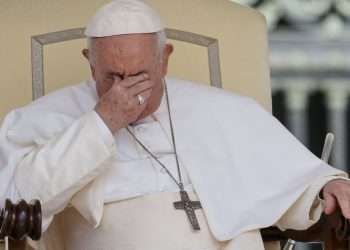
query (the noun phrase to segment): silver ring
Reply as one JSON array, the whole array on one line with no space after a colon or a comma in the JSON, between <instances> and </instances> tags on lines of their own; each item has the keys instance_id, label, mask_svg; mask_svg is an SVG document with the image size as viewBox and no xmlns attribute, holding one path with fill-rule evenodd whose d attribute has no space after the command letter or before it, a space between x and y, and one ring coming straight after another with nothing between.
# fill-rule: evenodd
<instances>
[{"instance_id":1,"label":"silver ring","mask_svg":"<svg viewBox=\"0 0 350 250\"><path fill-rule=\"evenodd\" d=\"M141 95L137 95L138 100L139 104L140 105L144 104L145 100L145 98Z\"/></svg>"}]
</instances>

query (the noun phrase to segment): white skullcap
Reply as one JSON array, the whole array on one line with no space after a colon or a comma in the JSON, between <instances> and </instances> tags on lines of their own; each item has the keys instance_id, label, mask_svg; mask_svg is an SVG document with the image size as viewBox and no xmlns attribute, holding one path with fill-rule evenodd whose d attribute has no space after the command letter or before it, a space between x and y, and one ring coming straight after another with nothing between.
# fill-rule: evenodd
<instances>
[{"instance_id":1,"label":"white skullcap","mask_svg":"<svg viewBox=\"0 0 350 250\"><path fill-rule=\"evenodd\" d=\"M85 31L85 35L88 37L103 37L126 34L149 33L155 33L164 29L162 22L158 14L141 0L115 0L110 3L102 7L95 15L89 23Z\"/></svg>"}]
</instances>

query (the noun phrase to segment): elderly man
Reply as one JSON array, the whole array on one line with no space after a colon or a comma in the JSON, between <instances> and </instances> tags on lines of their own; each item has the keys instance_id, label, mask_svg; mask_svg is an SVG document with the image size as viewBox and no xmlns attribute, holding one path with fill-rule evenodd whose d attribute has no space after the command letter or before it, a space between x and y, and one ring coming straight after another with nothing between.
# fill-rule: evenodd
<instances>
[{"instance_id":1,"label":"elderly man","mask_svg":"<svg viewBox=\"0 0 350 250\"><path fill-rule=\"evenodd\" d=\"M274 225L284 228L305 229L317 221L324 208L326 213L332 213L339 205L345 217L350 218L350 185L344 173L331 167L310 153L272 117L251 99L220 90L166 77L168 61L174 47L166 41L164 29L158 16L150 7L138 0L115 0L101 9L87 26L88 48L82 51L90 64L93 80L52 93L25 107L13 111L5 119L0 131L0 185L2 198L27 199L40 198L44 214L42 249L93 250L99 249L128 250L186 249L193 250L264 249L258 229ZM322 189L324 207L318 196Z\"/></svg>"}]
</instances>

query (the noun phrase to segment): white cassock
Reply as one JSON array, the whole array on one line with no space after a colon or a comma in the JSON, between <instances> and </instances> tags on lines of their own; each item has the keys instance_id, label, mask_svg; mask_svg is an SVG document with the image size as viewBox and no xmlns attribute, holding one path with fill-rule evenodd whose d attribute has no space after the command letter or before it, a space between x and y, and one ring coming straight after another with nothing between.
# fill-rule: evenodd
<instances>
[{"instance_id":1,"label":"white cassock","mask_svg":"<svg viewBox=\"0 0 350 250\"><path fill-rule=\"evenodd\" d=\"M93 250L209 250L264 249L259 229L273 225L283 228L305 229L318 220L323 206L317 196L323 185L334 178L345 178L346 174L329 166L313 155L292 136L279 122L252 100L229 92L184 81L168 78L167 83L178 152L185 188L193 199L201 201L204 210L196 210L202 231L193 233L184 210L174 210L172 202L179 200L178 188L164 171L133 139L124 128L113 136L93 109L98 99L94 82L90 81L50 94L23 108L13 111L5 118L0 133L0 189L3 199L8 197L14 200L21 198L28 200L36 198L41 199L44 215L42 249ZM169 169L173 176L177 175L165 98L156 113L133 125L132 131Z\"/></svg>"}]
</instances>

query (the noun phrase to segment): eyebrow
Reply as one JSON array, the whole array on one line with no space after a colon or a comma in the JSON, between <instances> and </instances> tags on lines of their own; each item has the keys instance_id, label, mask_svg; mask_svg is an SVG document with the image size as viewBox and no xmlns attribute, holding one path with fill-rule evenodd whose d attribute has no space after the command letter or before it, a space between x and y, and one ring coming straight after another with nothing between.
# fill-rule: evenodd
<instances>
[{"instance_id":1,"label":"eyebrow","mask_svg":"<svg viewBox=\"0 0 350 250\"><path fill-rule=\"evenodd\" d=\"M113 71L109 71L108 70L107 75L115 75L119 77L122 77L123 75L121 73Z\"/></svg>"}]
</instances>

